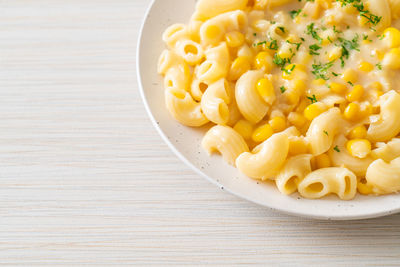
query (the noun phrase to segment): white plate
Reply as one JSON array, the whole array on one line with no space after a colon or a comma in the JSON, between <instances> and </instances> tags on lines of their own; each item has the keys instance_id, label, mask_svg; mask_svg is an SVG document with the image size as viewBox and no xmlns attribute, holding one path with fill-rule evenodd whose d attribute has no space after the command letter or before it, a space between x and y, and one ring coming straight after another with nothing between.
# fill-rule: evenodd
<instances>
[{"instance_id":1,"label":"white plate","mask_svg":"<svg viewBox=\"0 0 400 267\"><path fill-rule=\"evenodd\" d=\"M221 157L217 155L210 157L199 147L204 131L183 126L172 119L165 108L162 78L156 73L158 57L165 47L161 39L162 34L166 27L177 22L186 24L194 10L195 0L155 0L146 15L139 40L137 55L138 59L137 67L141 93L145 106L154 125L162 137L179 158L201 175L220 187L242 198L275 210L294 215L311 218L334 220L340 220L361 219L377 217L395 213L400 211L400 195L393 195L378 197L357 196L353 201L341 201L333 196L320 200L309 200L301 198L297 195L287 196L280 194L273 184L263 184L242 175L238 170L224 162Z\"/></svg>"}]
</instances>

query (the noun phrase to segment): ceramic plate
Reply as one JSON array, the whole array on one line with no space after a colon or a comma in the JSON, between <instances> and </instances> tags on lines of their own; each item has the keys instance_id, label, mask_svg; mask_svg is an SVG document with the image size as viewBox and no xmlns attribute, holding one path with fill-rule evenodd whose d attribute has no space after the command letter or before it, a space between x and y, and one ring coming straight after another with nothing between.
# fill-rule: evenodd
<instances>
[{"instance_id":1,"label":"ceramic plate","mask_svg":"<svg viewBox=\"0 0 400 267\"><path fill-rule=\"evenodd\" d=\"M311 218L334 220L340 220L361 219L377 217L395 213L400 211L400 195L392 195L379 197L357 196L353 201L342 201L333 196L319 200L312 200L304 199L295 194L290 196L281 195L272 183L262 183L251 179L239 173L237 169L225 163L219 155L208 156L206 152L200 146L201 140L205 130L185 127L174 121L165 108L162 77L157 74L157 63L159 55L165 47L161 39L162 32L170 25L174 23L187 23L195 7L195 0L154 0L147 14L146 14L139 39L137 54L138 58L137 67L141 93L145 106L154 125L164 140L179 158L199 174L220 187L242 198L269 208L289 214Z\"/></svg>"}]
</instances>

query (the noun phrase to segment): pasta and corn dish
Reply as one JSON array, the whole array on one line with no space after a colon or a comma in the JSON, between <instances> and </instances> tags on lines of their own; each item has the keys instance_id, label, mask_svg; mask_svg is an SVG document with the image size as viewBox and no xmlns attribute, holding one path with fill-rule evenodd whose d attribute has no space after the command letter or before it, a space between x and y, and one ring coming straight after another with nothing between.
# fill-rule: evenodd
<instances>
[{"instance_id":1,"label":"pasta and corn dish","mask_svg":"<svg viewBox=\"0 0 400 267\"><path fill-rule=\"evenodd\" d=\"M165 101L168 111L181 124L192 127L210 126L202 141L203 148L210 153L219 152L228 163L237 167L246 176L263 181L273 180L281 193L289 195L295 192L306 198L315 199L334 193L342 200L352 200L358 193L366 195L380 195L400 192L400 95L397 87L400 76L400 0L199 0L188 24L175 24L167 28L162 37L168 48L161 53L157 71L164 76Z\"/></svg>"}]
</instances>

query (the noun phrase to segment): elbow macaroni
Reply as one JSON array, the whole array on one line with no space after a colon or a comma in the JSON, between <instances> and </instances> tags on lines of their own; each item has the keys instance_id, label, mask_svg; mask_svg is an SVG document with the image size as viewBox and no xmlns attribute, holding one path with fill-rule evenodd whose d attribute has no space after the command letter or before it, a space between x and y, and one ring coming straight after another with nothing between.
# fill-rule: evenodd
<instances>
[{"instance_id":1,"label":"elbow macaroni","mask_svg":"<svg viewBox=\"0 0 400 267\"><path fill-rule=\"evenodd\" d=\"M216 151L222 154L224 160L230 164L234 166L236 158L241 154L249 151L247 144L241 135L228 126L223 126L217 125L212 128L207 132L202 141L202 145L205 150L210 154Z\"/></svg>"},{"instance_id":2,"label":"elbow macaroni","mask_svg":"<svg viewBox=\"0 0 400 267\"><path fill-rule=\"evenodd\" d=\"M332 193L345 201L355 197L357 189L364 194L366 188L377 195L400 192L400 89L396 88L400 71L400 30L396 28L400 21L400 0L331 0L327 1L263 0L198 0L196 10L188 24L174 24L166 29L162 38L168 48L161 53L156 71L164 77L166 107L174 119L187 126L199 127L209 123L211 127L202 140L202 147L210 153L218 151L229 164L236 165L238 170L249 177L264 181L272 178L281 193L289 195L297 191L305 198L321 198Z\"/></svg>"}]
</instances>

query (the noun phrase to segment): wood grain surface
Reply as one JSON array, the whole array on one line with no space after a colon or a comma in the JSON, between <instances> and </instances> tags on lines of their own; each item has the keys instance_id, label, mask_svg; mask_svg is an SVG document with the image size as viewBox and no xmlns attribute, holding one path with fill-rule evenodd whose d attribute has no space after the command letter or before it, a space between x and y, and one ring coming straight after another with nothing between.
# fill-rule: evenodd
<instances>
[{"instance_id":1,"label":"wood grain surface","mask_svg":"<svg viewBox=\"0 0 400 267\"><path fill-rule=\"evenodd\" d=\"M234 197L199 177L172 154L153 128L146 114L138 92L135 67L137 34L150 0L1 0L0 5L0 259L0 266L61 266L184 265L188 266L201 265L231 266L256 264L268 266L400 266L400 215L365 221L343 222L316 221L292 217L276 213Z\"/></svg>"}]
</instances>

